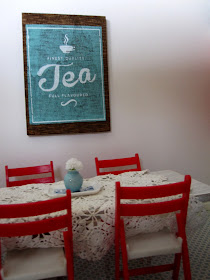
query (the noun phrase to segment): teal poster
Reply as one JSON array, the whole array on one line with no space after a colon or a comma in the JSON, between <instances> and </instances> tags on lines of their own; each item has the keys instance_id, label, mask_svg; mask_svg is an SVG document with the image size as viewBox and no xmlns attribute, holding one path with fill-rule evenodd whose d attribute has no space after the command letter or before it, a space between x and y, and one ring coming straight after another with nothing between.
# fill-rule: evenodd
<instances>
[{"instance_id":1,"label":"teal poster","mask_svg":"<svg viewBox=\"0 0 210 280\"><path fill-rule=\"evenodd\" d=\"M33 24L26 24L27 67L29 120L31 125L59 123L89 122L106 121L106 116L104 90L104 78L102 34L102 28L99 26L80 26Z\"/></svg>"}]
</instances>

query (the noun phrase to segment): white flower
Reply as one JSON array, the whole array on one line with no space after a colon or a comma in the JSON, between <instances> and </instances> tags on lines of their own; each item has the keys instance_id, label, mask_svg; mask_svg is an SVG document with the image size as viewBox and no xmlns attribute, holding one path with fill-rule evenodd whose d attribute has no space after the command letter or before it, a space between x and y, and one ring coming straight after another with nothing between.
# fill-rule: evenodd
<instances>
[{"instance_id":1,"label":"white flower","mask_svg":"<svg viewBox=\"0 0 210 280\"><path fill-rule=\"evenodd\" d=\"M75 158L73 158L69 159L66 163L66 170L77 170L77 171L82 169L83 167L83 166L82 162L81 162Z\"/></svg>"}]
</instances>

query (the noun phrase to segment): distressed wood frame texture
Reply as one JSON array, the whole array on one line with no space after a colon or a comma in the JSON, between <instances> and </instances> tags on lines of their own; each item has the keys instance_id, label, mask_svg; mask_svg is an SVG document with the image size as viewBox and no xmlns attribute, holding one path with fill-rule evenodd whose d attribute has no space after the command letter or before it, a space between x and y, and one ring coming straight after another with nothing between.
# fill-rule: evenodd
<instances>
[{"instance_id":1,"label":"distressed wood frame texture","mask_svg":"<svg viewBox=\"0 0 210 280\"><path fill-rule=\"evenodd\" d=\"M25 92L26 117L27 125L27 135L37 135L60 134L67 134L86 133L105 132L110 131L110 118L109 97L108 74L107 47L106 17L102 16L88 16L72 15L50 14L23 13L22 16L23 43L24 65ZM26 33L25 24L49 24L56 25L95 26L100 26L102 29L103 57L104 73L104 88L106 117L106 121L79 122L69 123L46 124L32 125L29 122L28 88L27 63Z\"/></svg>"}]
</instances>

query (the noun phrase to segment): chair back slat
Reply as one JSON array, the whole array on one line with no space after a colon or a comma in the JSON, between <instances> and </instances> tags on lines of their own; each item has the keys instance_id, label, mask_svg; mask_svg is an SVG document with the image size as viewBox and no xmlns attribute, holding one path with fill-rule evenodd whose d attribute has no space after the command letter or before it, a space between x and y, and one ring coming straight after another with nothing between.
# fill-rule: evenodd
<instances>
[{"instance_id":1,"label":"chair back slat","mask_svg":"<svg viewBox=\"0 0 210 280\"><path fill-rule=\"evenodd\" d=\"M120 216L140 216L155 215L173 212L180 210L184 210L185 202L186 201L182 198L171 201L167 201L155 203L143 204L130 204L132 205L126 204L121 204L120 211Z\"/></svg>"},{"instance_id":2,"label":"chair back slat","mask_svg":"<svg viewBox=\"0 0 210 280\"><path fill-rule=\"evenodd\" d=\"M138 154L134 154L136 155L133 157L116 159L100 160L98 160L97 156L95 159L96 169L97 175L101 175L110 174L110 173L116 175L120 174L124 172L133 171L141 171L139 156ZM119 170L102 171L99 169L111 168L115 168L118 167L121 169ZM127 166L126 170L122 168L125 167ZM130 165L130 169L129 167Z\"/></svg>"},{"instance_id":3,"label":"chair back slat","mask_svg":"<svg viewBox=\"0 0 210 280\"><path fill-rule=\"evenodd\" d=\"M130 157L132 158L123 158L119 159L103 160L99 161L99 167L102 168L114 167L121 166L133 165L136 164L136 158L134 157Z\"/></svg>"},{"instance_id":4,"label":"chair back slat","mask_svg":"<svg viewBox=\"0 0 210 280\"><path fill-rule=\"evenodd\" d=\"M51 166L49 165L44 165L40 166L34 166L30 167L16 168L10 169L8 170L8 174L10 177L13 176L23 176L37 174L43 173L47 173L51 172Z\"/></svg>"},{"instance_id":5,"label":"chair back slat","mask_svg":"<svg viewBox=\"0 0 210 280\"><path fill-rule=\"evenodd\" d=\"M67 209L69 203L71 203L68 197L69 196L63 196L65 197L56 198L45 201L33 202L26 203L20 204L0 205L0 217L1 219L8 218L16 218L25 217L36 216L49 213L60 211L66 209Z\"/></svg>"},{"instance_id":6,"label":"chair back slat","mask_svg":"<svg viewBox=\"0 0 210 280\"><path fill-rule=\"evenodd\" d=\"M62 215L64 216L55 217L44 220L35 221L22 223L0 224L0 237L9 237L22 236L39 234L56 230L61 229L67 227L68 223L67 215Z\"/></svg>"},{"instance_id":7,"label":"chair back slat","mask_svg":"<svg viewBox=\"0 0 210 280\"><path fill-rule=\"evenodd\" d=\"M190 189L190 185L187 185L183 182L179 182L177 183L170 184L164 185L151 186L141 187L122 187L120 190L120 195L121 199L146 199L153 198L166 197L181 194L187 192L189 187Z\"/></svg>"},{"instance_id":8,"label":"chair back slat","mask_svg":"<svg viewBox=\"0 0 210 280\"><path fill-rule=\"evenodd\" d=\"M35 183L51 183L55 182L54 173L53 163L51 160L50 164L46 165L28 167L14 168L10 168L9 170L8 166L5 166L6 182L7 187L11 187L18 186ZM22 177L20 176L32 176L32 178L19 178L19 180L15 179L18 177ZM34 178L34 175L40 175L39 178ZM48 174L46 173L50 173L49 176L44 176L44 174ZM10 178L14 178L11 181Z\"/></svg>"}]
</instances>

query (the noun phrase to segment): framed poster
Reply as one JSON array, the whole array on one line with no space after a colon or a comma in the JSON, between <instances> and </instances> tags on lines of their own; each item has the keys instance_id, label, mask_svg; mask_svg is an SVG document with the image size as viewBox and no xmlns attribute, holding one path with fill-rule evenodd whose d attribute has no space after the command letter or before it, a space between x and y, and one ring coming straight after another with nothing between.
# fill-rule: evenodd
<instances>
[{"instance_id":1,"label":"framed poster","mask_svg":"<svg viewBox=\"0 0 210 280\"><path fill-rule=\"evenodd\" d=\"M110 121L109 98L106 29L106 18L99 16L57 15L53 14L40 14L22 13L23 35L24 70L27 130L27 135L35 135L69 133L80 133L101 132L110 131Z\"/></svg>"}]
</instances>

